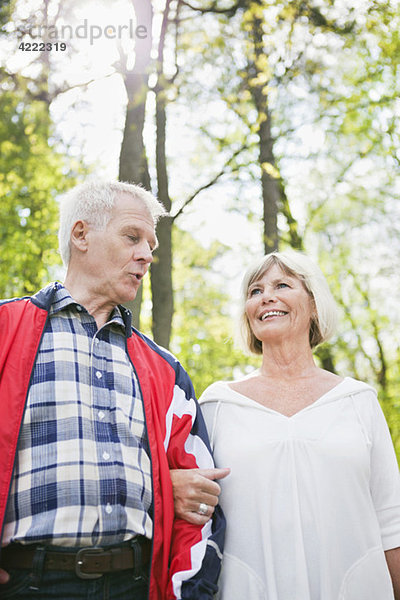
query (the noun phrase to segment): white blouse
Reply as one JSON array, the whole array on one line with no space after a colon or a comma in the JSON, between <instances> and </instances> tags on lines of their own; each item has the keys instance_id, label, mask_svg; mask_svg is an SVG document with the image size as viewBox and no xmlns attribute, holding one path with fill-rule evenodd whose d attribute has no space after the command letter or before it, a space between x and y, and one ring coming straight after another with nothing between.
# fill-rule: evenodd
<instances>
[{"instance_id":1,"label":"white blouse","mask_svg":"<svg viewBox=\"0 0 400 600\"><path fill-rule=\"evenodd\" d=\"M217 467L231 467L231 474L220 482L222 489L220 501L227 520L227 529L219 595L220 600L393 600L393 589L383 550L400 547L400 483L397 463L388 428L373 388L351 378L347 378L312 404L290 417L268 408L231 389L227 382L215 382L200 397Z\"/></svg>"}]
</instances>

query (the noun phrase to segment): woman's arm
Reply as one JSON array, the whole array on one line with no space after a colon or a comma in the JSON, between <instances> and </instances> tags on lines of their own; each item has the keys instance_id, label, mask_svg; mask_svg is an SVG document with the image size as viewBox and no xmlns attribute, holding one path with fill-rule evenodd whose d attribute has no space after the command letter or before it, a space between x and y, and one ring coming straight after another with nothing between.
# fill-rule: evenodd
<instances>
[{"instance_id":1,"label":"woman's arm","mask_svg":"<svg viewBox=\"0 0 400 600\"><path fill-rule=\"evenodd\" d=\"M391 577L394 590L394 594L395 600L400 600L400 547L396 548L385 551L386 559Z\"/></svg>"}]
</instances>

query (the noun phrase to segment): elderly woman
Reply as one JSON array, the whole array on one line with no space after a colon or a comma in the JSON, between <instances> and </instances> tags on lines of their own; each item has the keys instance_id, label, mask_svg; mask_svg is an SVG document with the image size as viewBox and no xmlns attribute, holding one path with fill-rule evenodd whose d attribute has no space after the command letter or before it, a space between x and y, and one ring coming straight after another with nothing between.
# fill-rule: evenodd
<instances>
[{"instance_id":1,"label":"elderly woman","mask_svg":"<svg viewBox=\"0 0 400 600\"><path fill-rule=\"evenodd\" d=\"M275 252L266 256L245 275L243 287L242 328L247 348L262 357L261 367L243 379L231 382L219 381L208 387L200 399L217 466L231 466L231 474L221 481L220 503L228 521L219 597L224 600L389 600L400 599L400 490L398 468L388 428L373 388L349 377L343 378L317 367L311 350L332 336L336 319L335 304L321 271L304 254Z\"/></svg>"}]
</instances>

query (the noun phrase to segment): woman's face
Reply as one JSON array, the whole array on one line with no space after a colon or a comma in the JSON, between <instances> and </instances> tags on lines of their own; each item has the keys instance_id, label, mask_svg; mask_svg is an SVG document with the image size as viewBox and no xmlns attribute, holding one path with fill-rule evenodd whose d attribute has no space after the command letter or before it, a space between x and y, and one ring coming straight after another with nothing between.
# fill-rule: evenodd
<instances>
[{"instance_id":1,"label":"woman's face","mask_svg":"<svg viewBox=\"0 0 400 600\"><path fill-rule=\"evenodd\" d=\"M314 301L305 288L303 283L298 277L287 275L277 264L273 266L249 286L246 304L246 312L250 326L256 338L263 342L269 343L273 342L290 341L298 343L306 341L309 346L309 333L311 317L315 311Z\"/></svg>"}]
</instances>

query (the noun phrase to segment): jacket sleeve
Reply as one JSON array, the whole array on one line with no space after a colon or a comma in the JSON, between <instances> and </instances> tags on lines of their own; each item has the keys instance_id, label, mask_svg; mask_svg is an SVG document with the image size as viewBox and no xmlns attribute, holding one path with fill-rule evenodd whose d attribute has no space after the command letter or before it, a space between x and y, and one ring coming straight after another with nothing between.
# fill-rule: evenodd
<instances>
[{"instance_id":1,"label":"jacket sleeve","mask_svg":"<svg viewBox=\"0 0 400 600\"><path fill-rule=\"evenodd\" d=\"M203 526L193 525L181 519L174 519L172 539L168 593L168 599L201 600L211 600L217 589L217 582L220 571L225 529L225 520L221 509L217 506L212 519ZM213 468L214 464L204 421L190 379L180 365L178 365L173 401L167 419L166 451L170 468Z\"/></svg>"}]
</instances>

